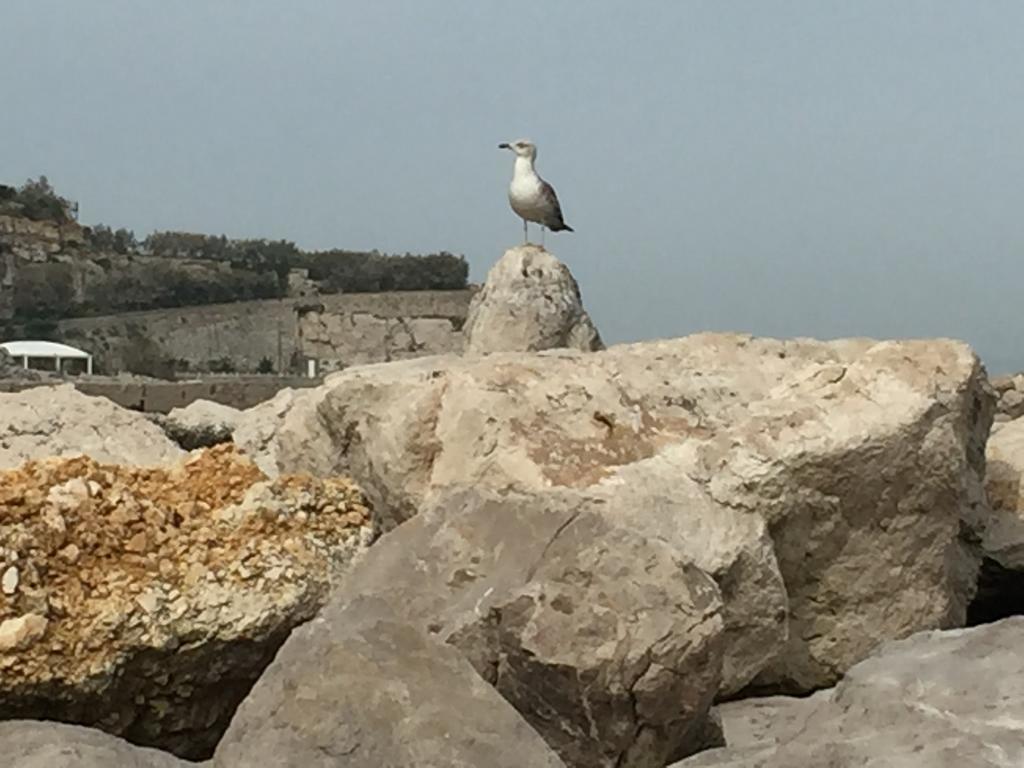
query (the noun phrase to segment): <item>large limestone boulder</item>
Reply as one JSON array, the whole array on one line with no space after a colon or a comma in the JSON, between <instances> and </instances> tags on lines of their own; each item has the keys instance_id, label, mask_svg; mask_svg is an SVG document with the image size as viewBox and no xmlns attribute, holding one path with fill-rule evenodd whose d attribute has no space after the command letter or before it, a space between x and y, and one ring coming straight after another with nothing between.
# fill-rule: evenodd
<instances>
[{"instance_id":1,"label":"large limestone boulder","mask_svg":"<svg viewBox=\"0 0 1024 768\"><path fill-rule=\"evenodd\" d=\"M198 453L175 466L150 468L102 464L86 457L45 460L0 473L0 718L42 718L92 725L140 744L160 747L188 758L208 757L236 707L292 629L316 614L342 569L373 540L374 528L360 492L348 480L284 476L272 481L227 446Z\"/></svg>"},{"instance_id":2,"label":"large limestone boulder","mask_svg":"<svg viewBox=\"0 0 1024 768\"><path fill-rule=\"evenodd\" d=\"M124 409L105 398L88 396L78 392L71 383L57 386L40 386L14 393L0 393L0 469L14 467L26 461L51 456L87 455L102 462L148 465L175 461L183 452L142 414Z\"/></svg>"},{"instance_id":3,"label":"large limestone boulder","mask_svg":"<svg viewBox=\"0 0 1024 768\"><path fill-rule=\"evenodd\" d=\"M599 334L583 307L578 285L566 266L543 248L535 245L523 245L509 250L490 270L484 288L473 297L464 329L464 351L468 354L519 351L537 351L555 348L571 348L586 351L598 350L604 347Z\"/></svg>"},{"instance_id":4,"label":"large limestone boulder","mask_svg":"<svg viewBox=\"0 0 1024 768\"><path fill-rule=\"evenodd\" d=\"M1016 768L1024 763L1024 746L1020 723L1024 721L1024 620L1019 617L973 629L922 633L905 640L884 645L871 658L855 666L833 691L787 705L778 699L766 707L740 701L732 714L722 707L727 740L731 730L730 720L749 719L755 710L776 719L772 727L760 727L754 735L747 731L734 746L703 753L677 764L674 768L861 768L962 768Z\"/></svg>"},{"instance_id":5,"label":"large limestone boulder","mask_svg":"<svg viewBox=\"0 0 1024 768\"><path fill-rule=\"evenodd\" d=\"M371 768L421 768L428 765L449 768L563 768L563 764L507 702L482 680L455 650L433 641L426 633L396 618L384 601L371 598L352 602L331 618L318 617L295 631L237 712L216 753L213 764L218 768Z\"/></svg>"},{"instance_id":6,"label":"large limestone boulder","mask_svg":"<svg viewBox=\"0 0 1024 768\"><path fill-rule=\"evenodd\" d=\"M734 691L749 683L774 692L805 691L833 684L845 670L887 639L962 623L975 580L979 554L960 538L963 525L981 519L985 440L991 422L992 397L980 365L968 346L953 341L780 341L721 334L705 334L682 339L621 346L593 354L569 351L462 358L443 357L348 369L314 390L284 395L249 412L235 437L265 470L352 474L391 527L413 516L428 500L459 486L538 493L563 488L617 502L624 524L668 539L673 548L716 577L724 599L728 635L726 689Z\"/></svg>"},{"instance_id":7,"label":"large limestone boulder","mask_svg":"<svg viewBox=\"0 0 1024 768\"><path fill-rule=\"evenodd\" d=\"M197 768L197 764L186 762L166 753L151 749L137 747L111 735L92 729L56 723L15 720L0 723L0 750L5 768L190 768Z\"/></svg>"},{"instance_id":8,"label":"large limestone boulder","mask_svg":"<svg viewBox=\"0 0 1024 768\"><path fill-rule=\"evenodd\" d=\"M617 510L602 502L588 502L571 493L544 496L485 495L468 490L449 497L383 537L345 579L324 619L339 629L344 623L343 607L365 595L384 599L404 618L458 648L484 678L506 697L570 766L582 768L634 768L660 766L691 751L720 683L722 644L721 602L715 582L660 541L636 535L614 521Z\"/></svg>"}]
</instances>

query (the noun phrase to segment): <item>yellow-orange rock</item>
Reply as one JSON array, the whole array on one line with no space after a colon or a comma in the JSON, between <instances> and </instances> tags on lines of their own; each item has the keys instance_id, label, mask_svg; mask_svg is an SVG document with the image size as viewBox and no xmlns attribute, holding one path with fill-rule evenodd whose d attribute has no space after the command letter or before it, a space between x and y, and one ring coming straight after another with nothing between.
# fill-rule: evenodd
<instances>
[{"instance_id":1,"label":"yellow-orange rock","mask_svg":"<svg viewBox=\"0 0 1024 768\"><path fill-rule=\"evenodd\" d=\"M13 642L0 649L0 718L33 717L93 725L141 744L157 746L194 759L210 753L237 704L294 626L312 617L325 600L332 582L353 556L371 543L375 527L361 491L347 479L283 476L271 481L251 462L226 445L199 452L174 466L144 467L101 464L88 457L40 460L0 473L0 573L16 568L17 584L10 594L0 592L0 625L8 627Z\"/></svg>"}]
</instances>

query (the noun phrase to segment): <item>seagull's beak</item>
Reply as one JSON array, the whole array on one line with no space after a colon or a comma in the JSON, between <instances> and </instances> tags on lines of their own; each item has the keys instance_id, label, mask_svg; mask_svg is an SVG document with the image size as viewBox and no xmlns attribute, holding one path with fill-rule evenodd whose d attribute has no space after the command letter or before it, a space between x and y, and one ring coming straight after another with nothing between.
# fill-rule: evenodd
<instances>
[{"instance_id":1,"label":"seagull's beak","mask_svg":"<svg viewBox=\"0 0 1024 768\"><path fill-rule=\"evenodd\" d=\"M500 143L498 146L499 149L509 149L511 148L509 144L510 143Z\"/></svg>"}]
</instances>

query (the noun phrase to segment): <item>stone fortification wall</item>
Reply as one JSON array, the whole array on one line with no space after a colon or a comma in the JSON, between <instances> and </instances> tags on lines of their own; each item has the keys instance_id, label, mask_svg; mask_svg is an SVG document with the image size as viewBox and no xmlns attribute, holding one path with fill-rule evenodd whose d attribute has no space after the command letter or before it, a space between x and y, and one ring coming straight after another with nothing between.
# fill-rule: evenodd
<instances>
[{"instance_id":1,"label":"stone fortification wall","mask_svg":"<svg viewBox=\"0 0 1024 768\"><path fill-rule=\"evenodd\" d=\"M307 359L316 360L320 371L337 370L351 365L462 351L462 329L473 290L328 295L309 300L275 299L138 312L58 321L60 339L93 353L98 371L115 372L129 368L140 356L165 360L183 361L189 370L208 370L212 364L228 361L235 371L255 371L263 360L269 360L274 372L305 372Z\"/></svg>"},{"instance_id":2,"label":"stone fortification wall","mask_svg":"<svg viewBox=\"0 0 1024 768\"><path fill-rule=\"evenodd\" d=\"M303 357L317 360L322 371L338 370L351 365L378 362L462 351L462 330L474 290L455 291L427 291L380 293L344 294L320 297L315 305L300 306L296 313L298 328L298 350Z\"/></svg>"},{"instance_id":3,"label":"stone fortification wall","mask_svg":"<svg viewBox=\"0 0 1024 768\"><path fill-rule=\"evenodd\" d=\"M293 301L273 299L258 301L176 308L61 320L56 324L61 340L94 354L96 370L111 373L138 369L139 360L183 362L191 370L206 370L213 361L230 360L235 371L254 371L264 357L271 359L274 371L287 371L296 351L297 325Z\"/></svg>"}]
</instances>

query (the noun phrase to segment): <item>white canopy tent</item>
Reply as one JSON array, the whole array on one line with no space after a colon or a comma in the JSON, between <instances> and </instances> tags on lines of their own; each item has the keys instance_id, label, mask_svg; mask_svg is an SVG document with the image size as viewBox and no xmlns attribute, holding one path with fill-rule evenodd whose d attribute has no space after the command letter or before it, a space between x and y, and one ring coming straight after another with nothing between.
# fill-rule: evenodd
<instances>
[{"instance_id":1,"label":"white canopy tent","mask_svg":"<svg viewBox=\"0 0 1024 768\"><path fill-rule=\"evenodd\" d=\"M23 367L28 368L30 359L52 359L56 370L61 370L61 364L64 359L86 360L86 373L92 374L92 355L76 348L61 343L46 341L24 340L0 343L0 349L4 350L14 358L21 358Z\"/></svg>"}]
</instances>

